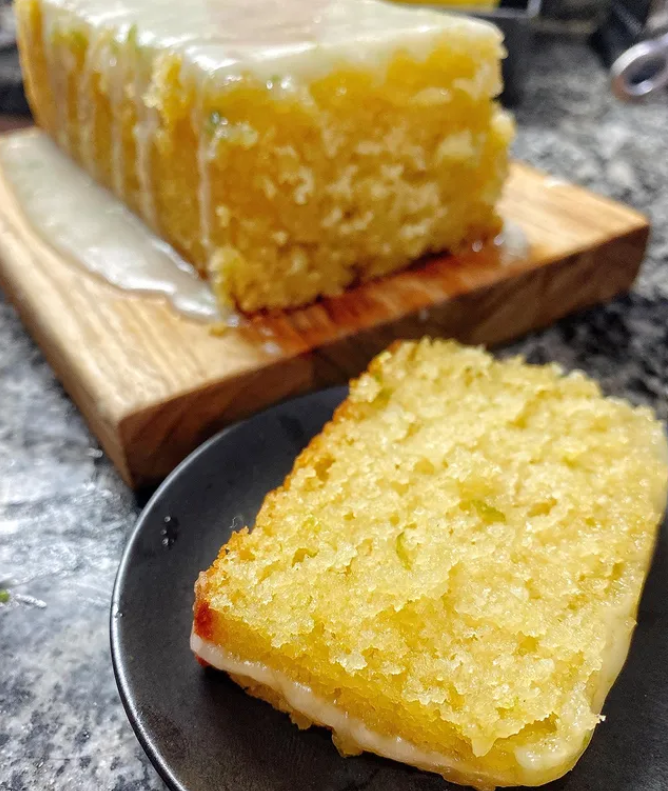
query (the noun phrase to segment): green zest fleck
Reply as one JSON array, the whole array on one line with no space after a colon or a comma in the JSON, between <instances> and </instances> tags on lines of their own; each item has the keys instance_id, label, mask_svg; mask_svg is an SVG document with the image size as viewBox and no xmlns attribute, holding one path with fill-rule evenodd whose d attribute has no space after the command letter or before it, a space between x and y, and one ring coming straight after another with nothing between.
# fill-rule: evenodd
<instances>
[{"instance_id":1,"label":"green zest fleck","mask_svg":"<svg viewBox=\"0 0 668 791\"><path fill-rule=\"evenodd\" d=\"M480 517L488 524L499 523L505 523L506 519L505 514L484 500L473 499L470 504L477 512Z\"/></svg>"},{"instance_id":2,"label":"green zest fleck","mask_svg":"<svg viewBox=\"0 0 668 791\"><path fill-rule=\"evenodd\" d=\"M270 75L269 81L271 84L270 88L271 87L280 86L282 79L281 75L275 74L271 76Z\"/></svg>"},{"instance_id":3,"label":"green zest fleck","mask_svg":"<svg viewBox=\"0 0 668 791\"><path fill-rule=\"evenodd\" d=\"M411 551L407 544L406 531L402 531L396 538L396 553L401 563L405 569L410 570L412 563Z\"/></svg>"},{"instance_id":4,"label":"green zest fleck","mask_svg":"<svg viewBox=\"0 0 668 791\"><path fill-rule=\"evenodd\" d=\"M375 407L383 407L388 403L392 394L392 389L386 384L382 374L380 371L372 371L371 375L375 382L379 385L379 389L372 402Z\"/></svg>"},{"instance_id":5,"label":"green zest fleck","mask_svg":"<svg viewBox=\"0 0 668 791\"><path fill-rule=\"evenodd\" d=\"M128 45L134 48L138 48L138 31L137 26L138 25L134 24L128 29L127 40Z\"/></svg>"},{"instance_id":6,"label":"green zest fleck","mask_svg":"<svg viewBox=\"0 0 668 791\"><path fill-rule=\"evenodd\" d=\"M88 42L86 35L83 31L74 29L69 33L71 43L75 47L79 48L86 49Z\"/></svg>"},{"instance_id":7,"label":"green zest fleck","mask_svg":"<svg viewBox=\"0 0 668 791\"><path fill-rule=\"evenodd\" d=\"M4 604L8 603L10 599L10 595L8 591L5 589L0 589L0 604Z\"/></svg>"},{"instance_id":8,"label":"green zest fleck","mask_svg":"<svg viewBox=\"0 0 668 791\"><path fill-rule=\"evenodd\" d=\"M318 524L316 518L312 515L308 515L304 520L302 524L302 530L307 531L312 531L316 529Z\"/></svg>"},{"instance_id":9,"label":"green zest fleck","mask_svg":"<svg viewBox=\"0 0 668 791\"><path fill-rule=\"evenodd\" d=\"M377 408L381 408L387 406L391 398L393 391L388 387L382 386L372 402L373 406Z\"/></svg>"}]
</instances>

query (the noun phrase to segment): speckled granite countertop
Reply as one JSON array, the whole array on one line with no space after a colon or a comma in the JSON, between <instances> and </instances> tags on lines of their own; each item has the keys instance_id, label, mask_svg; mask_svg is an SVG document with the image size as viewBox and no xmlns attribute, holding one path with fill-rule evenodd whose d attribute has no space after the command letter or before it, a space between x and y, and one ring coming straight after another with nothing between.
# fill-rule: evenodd
<instances>
[{"instance_id":1,"label":"speckled granite countertop","mask_svg":"<svg viewBox=\"0 0 668 791\"><path fill-rule=\"evenodd\" d=\"M134 738L117 696L109 655L108 612L114 576L121 551L139 510L139 503L122 483L10 307L0 298L0 579L10 592L10 601L0 605L0 788L15 791L48 789L114 791L144 791L165 789ZM580 367L599 379L607 391L653 405L665 420L668 412L668 94L641 106L620 106L609 95L605 73L585 46L569 42L543 42L538 49L525 101L517 115L520 129L515 154L542 168L629 203L651 215L655 226L650 254L634 293L611 304L567 320L512 346L537 362L555 360L569 367Z\"/></svg>"}]
</instances>

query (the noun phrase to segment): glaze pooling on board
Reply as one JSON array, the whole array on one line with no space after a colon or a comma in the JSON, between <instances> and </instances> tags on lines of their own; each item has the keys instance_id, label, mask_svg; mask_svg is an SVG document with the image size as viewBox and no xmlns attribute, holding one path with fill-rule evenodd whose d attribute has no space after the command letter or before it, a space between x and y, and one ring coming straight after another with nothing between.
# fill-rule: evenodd
<instances>
[{"instance_id":1,"label":"glaze pooling on board","mask_svg":"<svg viewBox=\"0 0 668 791\"><path fill-rule=\"evenodd\" d=\"M160 239L116 197L98 184L55 146L44 132L34 132L4 139L0 145L0 162L5 175L12 185L24 213L34 229L43 239L86 271L127 292L166 297L176 311L190 318L221 321L229 327L238 326L240 317L233 311L223 314L208 284L197 276L192 267L167 243ZM508 266L527 256L529 251L526 235L517 223L506 221L503 232L495 238L494 245L499 251L499 264ZM205 215L210 211L208 195L201 193L202 210ZM473 242L473 252L482 252L488 247L479 242ZM199 153L200 167L206 167L206 148Z\"/></svg>"},{"instance_id":2,"label":"glaze pooling on board","mask_svg":"<svg viewBox=\"0 0 668 791\"><path fill-rule=\"evenodd\" d=\"M175 309L188 317L209 320L220 319L219 308L209 287L169 245L152 234L144 224L112 194L100 186L55 146L45 134L37 132L4 139L0 147L0 159L5 177L10 181L25 215L35 230L43 239L86 271L125 291L166 297ZM223 317L232 324L232 316Z\"/></svg>"},{"instance_id":3,"label":"glaze pooling on board","mask_svg":"<svg viewBox=\"0 0 668 791\"><path fill-rule=\"evenodd\" d=\"M501 233L494 238L493 243L498 252L499 263L504 266L509 266L525 259L530 255L531 248L526 234L523 228L515 221L505 219ZM474 246L479 243L474 242Z\"/></svg>"}]
</instances>

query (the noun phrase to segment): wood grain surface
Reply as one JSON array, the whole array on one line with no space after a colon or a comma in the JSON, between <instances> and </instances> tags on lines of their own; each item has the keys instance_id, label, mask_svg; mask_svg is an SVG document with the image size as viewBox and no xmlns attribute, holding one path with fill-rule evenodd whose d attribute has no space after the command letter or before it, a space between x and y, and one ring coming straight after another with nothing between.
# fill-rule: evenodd
<instances>
[{"instance_id":1,"label":"wood grain surface","mask_svg":"<svg viewBox=\"0 0 668 791\"><path fill-rule=\"evenodd\" d=\"M126 481L134 487L158 481L203 440L223 426L292 395L346 380L363 369L371 357L397 338L430 334L454 337L469 343L498 344L627 290L635 278L645 250L649 228L645 217L628 208L515 162L501 203L501 215L523 229L529 244L529 254L505 259L499 247L489 242L480 251L432 258L396 275L350 289L345 293L298 310L251 317L240 327L215 336L210 325L181 317L160 298L128 295L86 273L58 253L31 228L9 186L0 172L0 282L61 380Z\"/></svg>"}]
</instances>

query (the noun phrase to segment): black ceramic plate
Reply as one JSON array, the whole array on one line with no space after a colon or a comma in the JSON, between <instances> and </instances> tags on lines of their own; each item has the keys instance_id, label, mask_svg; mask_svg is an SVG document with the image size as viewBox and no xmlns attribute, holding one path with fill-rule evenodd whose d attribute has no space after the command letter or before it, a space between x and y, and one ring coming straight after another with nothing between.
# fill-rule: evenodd
<instances>
[{"instance_id":1,"label":"black ceramic plate","mask_svg":"<svg viewBox=\"0 0 668 791\"><path fill-rule=\"evenodd\" d=\"M346 392L341 387L288 402L224 431L193 454L167 480L147 505L125 550L114 590L111 625L112 655L121 697L134 729L147 754L170 788L180 791L439 791L455 788L436 776L369 755L340 759L326 730L314 728L301 732L282 714L245 694L222 673L199 667L189 648L194 582L199 571L208 567L233 528L251 524L265 494L283 480L300 449L319 431ZM668 545L664 530L643 600L640 617L629 660L606 705L607 721L600 725L589 748L572 773L545 788L563 791L663 791L668 788Z\"/></svg>"}]
</instances>

